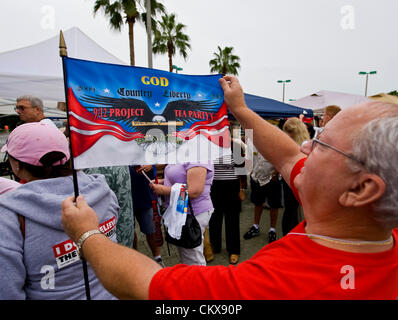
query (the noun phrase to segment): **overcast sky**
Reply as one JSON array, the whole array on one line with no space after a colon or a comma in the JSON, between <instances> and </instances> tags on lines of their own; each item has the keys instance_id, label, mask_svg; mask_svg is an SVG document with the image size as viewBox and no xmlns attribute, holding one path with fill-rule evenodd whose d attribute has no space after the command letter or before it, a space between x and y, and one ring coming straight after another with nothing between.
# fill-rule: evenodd
<instances>
[{"instance_id":1,"label":"overcast sky","mask_svg":"<svg viewBox=\"0 0 398 320\"><path fill-rule=\"evenodd\" d=\"M398 90L398 43L397 39L398 21L398 0L187 0L158 0L165 5L169 13L176 13L178 21L186 25L186 32L191 38L191 50L186 61L177 55L173 63L183 68L182 74L209 74L209 62L218 46L234 46L234 53L241 58L239 77L245 92L280 100L282 99L282 87L276 80L291 80L286 89L286 99L297 99L321 90L329 90L363 95L365 86L365 77L357 75L359 71L377 71L377 74L369 77L368 95ZM36 43L58 34L60 29L64 30L76 26L107 50L127 63L129 59L128 30L124 27L121 33L110 30L107 19L101 14L93 15L94 0L0 0L0 53ZM136 66L147 66L146 34L142 25L136 24L135 30ZM154 68L168 70L168 57L154 57Z\"/></svg>"}]
</instances>

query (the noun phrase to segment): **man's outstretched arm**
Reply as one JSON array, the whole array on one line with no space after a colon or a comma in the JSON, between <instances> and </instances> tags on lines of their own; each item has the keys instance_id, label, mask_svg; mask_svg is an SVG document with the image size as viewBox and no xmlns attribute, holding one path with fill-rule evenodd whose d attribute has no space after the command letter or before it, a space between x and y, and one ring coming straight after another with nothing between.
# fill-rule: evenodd
<instances>
[{"instance_id":1,"label":"man's outstretched arm","mask_svg":"<svg viewBox=\"0 0 398 320\"><path fill-rule=\"evenodd\" d=\"M234 116L240 123L244 129L253 129L253 134L254 144L259 152L269 161L273 164L277 171L279 171L289 184L290 174L293 167L297 161L306 155L301 153L298 145L286 134L278 128L272 125L263 119L257 114L247 107L244 98L244 94L241 86L237 78L233 76L225 76L219 80L224 93L224 99L229 109Z\"/></svg>"},{"instance_id":2,"label":"man's outstretched arm","mask_svg":"<svg viewBox=\"0 0 398 320\"><path fill-rule=\"evenodd\" d=\"M100 234L96 234L89 237L83 244L82 249L85 259L89 262L98 278L108 291L120 299L148 299L150 282L155 273L162 268L153 260L135 250L119 245L108 239L105 235ZM70 197L64 200L62 204L62 220L65 231L73 241L77 242L81 235L90 230L98 229L98 219L96 214L92 208L88 206L83 196L79 196L76 200L76 206L73 202L75 197Z\"/></svg>"}]
</instances>

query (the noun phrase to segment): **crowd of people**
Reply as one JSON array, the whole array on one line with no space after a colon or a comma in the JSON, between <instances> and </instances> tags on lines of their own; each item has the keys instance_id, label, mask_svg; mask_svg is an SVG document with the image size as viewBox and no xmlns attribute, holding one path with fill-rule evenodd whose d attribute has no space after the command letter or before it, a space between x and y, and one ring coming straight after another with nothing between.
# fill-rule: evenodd
<instances>
[{"instance_id":1,"label":"crowd of people","mask_svg":"<svg viewBox=\"0 0 398 320\"><path fill-rule=\"evenodd\" d=\"M298 118L290 118L276 126L258 116L246 106L242 89L236 76L224 76L220 81L228 108L243 129L253 129L254 157L252 171L244 174L237 170L248 151L243 141L233 136L231 155L207 163L197 162L165 165L163 178L156 179L156 166L136 166L92 168L77 171L80 195L75 198L68 138L43 114L43 103L37 97L25 96L17 99L16 110L23 122L11 132L3 148L17 181L1 178L0 183L0 215L4 222L0 227L0 299L214 299L396 299L398 295L398 250L395 245L398 225L398 177L393 161L398 159L398 105L372 102L341 110L338 106L327 106L322 119L313 126ZM190 203L187 214L194 215L200 227L202 242L194 248L176 247L182 264L166 267L160 253L159 227L155 222L157 198L162 198L166 207L172 206L177 186L186 185ZM254 223L242 238L247 241L260 234L260 219L265 208L269 208L270 224L267 244L250 259L240 262L240 215L244 192L248 188L247 175L250 181L250 200L253 204ZM230 266L206 266L222 249L222 226L225 219L225 243ZM146 238L153 257L138 252L135 219ZM282 207L282 234L277 241L276 223ZM300 222L298 211L301 205L305 220Z\"/></svg>"}]
</instances>

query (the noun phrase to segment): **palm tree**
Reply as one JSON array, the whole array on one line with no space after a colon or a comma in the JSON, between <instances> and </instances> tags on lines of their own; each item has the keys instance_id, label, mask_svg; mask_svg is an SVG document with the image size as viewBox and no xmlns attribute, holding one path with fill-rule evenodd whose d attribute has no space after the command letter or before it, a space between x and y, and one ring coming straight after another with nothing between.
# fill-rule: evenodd
<instances>
[{"instance_id":1,"label":"palm tree","mask_svg":"<svg viewBox=\"0 0 398 320\"><path fill-rule=\"evenodd\" d=\"M176 16L174 13L169 15L165 14L162 16L161 21L158 21L158 31L155 32L155 36L153 44L153 54L163 54L167 53L169 60L169 71L172 72L173 71L172 64L173 66L172 57L176 54L177 50L181 56L185 59L187 58L187 50L191 48L189 43L190 37L183 32L186 27L184 24L178 23L176 21Z\"/></svg>"},{"instance_id":2,"label":"palm tree","mask_svg":"<svg viewBox=\"0 0 398 320\"><path fill-rule=\"evenodd\" d=\"M116 0L112 4L110 0L96 0L94 7L94 16L101 8L108 19L109 17L110 28L119 31L125 22L128 25L129 31L130 59L130 63L133 67L135 64L134 29L134 25L136 21L146 22L146 14L145 9L147 0ZM155 16L159 13L165 13L165 9L163 5L155 0L151 0L151 16ZM156 32L156 22L152 17L152 29L153 33Z\"/></svg>"},{"instance_id":3,"label":"palm tree","mask_svg":"<svg viewBox=\"0 0 398 320\"><path fill-rule=\"evenodd\" d=\"M233 47L226 47L223 49L218 45L218 52L212 54L216 57L208 62L210 67L211 67L210 72L215 72L220 73L223 75L230 74L234 75L238 75L238 70L240 67L239 60L241 59L237 56L232 54Z\"/></svg>"}]
</instances>

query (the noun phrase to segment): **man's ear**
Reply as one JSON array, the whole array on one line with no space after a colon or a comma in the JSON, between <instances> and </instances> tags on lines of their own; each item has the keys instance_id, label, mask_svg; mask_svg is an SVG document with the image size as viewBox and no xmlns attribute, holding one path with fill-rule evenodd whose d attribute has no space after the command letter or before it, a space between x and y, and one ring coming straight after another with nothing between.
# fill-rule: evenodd
<instances>
[{"instance_id":1,"label":"man's ear","mask_svg":"<svg viewBox=\"0 0 398 320\"><path fill-rule=\"evenodd\" d=\"M354 181L353 185L339 197L339 202L341 206L348 207L356 207L365 206L375 202L381 198L385 191L386 186L384 181L378 176L374 174L368 173L364 173L359 175L358 179Z\"/></svg>"}]
</instances>

